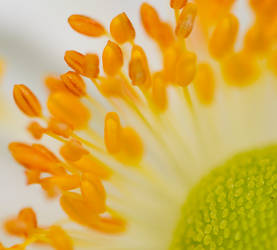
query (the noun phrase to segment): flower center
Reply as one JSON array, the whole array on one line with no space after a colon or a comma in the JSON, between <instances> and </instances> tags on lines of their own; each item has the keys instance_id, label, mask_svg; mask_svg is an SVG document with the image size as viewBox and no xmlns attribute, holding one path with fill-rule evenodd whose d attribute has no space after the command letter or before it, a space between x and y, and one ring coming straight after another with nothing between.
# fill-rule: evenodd
<instances>
[{"instance_id":1,"label":"flower center","mask_svg":"<svg viewBox=\"0 0 277 250\"><path fill-rule=\"evenodd\" d=\"M191 249L277 249L277 240L276 236L277 230L277 146L268 147L239 154L234 157L208 174L191 190L185 203L182 209L181 217L171 247L172 250Z\"/></svg>"}]
</instances>

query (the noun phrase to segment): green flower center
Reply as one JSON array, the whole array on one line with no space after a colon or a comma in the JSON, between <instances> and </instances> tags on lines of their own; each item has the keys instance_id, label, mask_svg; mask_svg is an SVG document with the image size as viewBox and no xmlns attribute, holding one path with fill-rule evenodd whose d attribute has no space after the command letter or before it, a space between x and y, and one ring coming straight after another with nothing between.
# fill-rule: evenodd
<instances>
[{"instance_id":1,"label":"green flower center","mask_svg":"<svg viewBox=\"0 0 277 250\"><path fill-rule=\"evenodd\" d=\"M208 249L214 249L218 250L222 249L253 249L272 250L277 249L277 146L273 146L242 153L237 155L212 171L206 176L191 190L183 207L180 220L171 245L171 250Z\"/></svg>"}]
</instances>

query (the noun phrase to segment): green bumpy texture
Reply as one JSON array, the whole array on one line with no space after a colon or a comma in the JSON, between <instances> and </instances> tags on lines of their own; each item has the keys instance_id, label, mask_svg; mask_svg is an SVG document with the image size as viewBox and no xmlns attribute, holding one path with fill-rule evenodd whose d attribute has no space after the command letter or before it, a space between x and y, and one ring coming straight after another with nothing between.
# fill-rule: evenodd
<instances>
[{"instance_id":1,"label":"green bumpy texture","mask_svg":"<svg viewBox=\"0 0 277 250\"><path fill-rule=\"evenodd\" d=\"M224 164L216 168L198 182L190 192L182 209L180 221L174 234L170 250L191 250L210 249L223 250L227 249L244 250L277 250L277 145L264 148L255 150L239 154L229 160Z\"/></svg>"}]
</instances>

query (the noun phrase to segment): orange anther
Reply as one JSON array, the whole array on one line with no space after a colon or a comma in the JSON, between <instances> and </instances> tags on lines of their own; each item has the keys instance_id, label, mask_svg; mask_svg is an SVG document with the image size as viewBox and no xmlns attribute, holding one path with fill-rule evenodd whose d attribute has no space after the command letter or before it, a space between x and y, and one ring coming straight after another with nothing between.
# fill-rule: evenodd
<instances>
[{"instance_id":1,"label":"orange anther","mask_svg":"<svg viewBox=\"0 0 277 250\"><path fill-rule=\"evenodd\" d=\"M91 208L94 213L101 213L105 212L106 208L106 203L105 205L106 199L106 193L104 187L99 178L91 174L85 173L82 177L81 186L81 190L84 200Z\"/></svg>"},{"instance_id":2,"label":"orange anther","mask_svg":"<svg viewBox=\"0 0 277 250\"><path fill-rule=\"evenodd\" d=\"M97 78L97 77L99 73L99 60L98 55L89 53L87 54L86 54L84 58L83 75L90 78Z\"/></svg>"},{"instance_id":3,"label":"orange anther","mask_svg":"<svg viewBox=\"0 0 277 250\"><path fill-rule=\"evenodd\" d=\"M79 175L73 175L66 174L62 175L49 177L44 178L40 180L40 185L41 183L42 187L56 187L60 189L61 190L69 190L74 189L80 187L80 179Z\"/></svg>"},{"instance_id":4,"label":"orange anther","mask_svg":"<svg viewBox=\"0 0 277 250\"><path fill-rule=\"evenodd\" d=\"M178 59L176 65L175 82L180 85L184 87L191 83L195 75L196 71L196 55L193 53L186 51L188 52L183 52Z\"/></svg>"},{"instance_id":5,"label":"orange anther","mask_svg":"<svg viewBox=\"0 0 277 250\"><path fill-rule=\"evenodd\" d=\"M20 84L22 85L15 85L13 91L13 96L16 103L18 107L22 112L31 117L37 117L41 116L41 106L37 98L36 97L29 88L24 85Z\"/></svg>"},{"instance_id":6,"label":"orange anther","mask_svg":"<svg viewBox=\"0 0 277 250\"><path fill-rule=\"evenodd\" d=\"M184 7L186 5L187 1L188 0L171 0L170 3L171 8L176 9L180 9Z\"/></svg>"},{"instance_id":7,"label":"orange anther","mask_svg":"<svg viewBox=\"0 0 277 250\"><path fill-rule=\"evenodd\" d=\"M66 51L64 57L65 62L67 63L69 67L70 67L75 71L80 74L84 74L84 70L85 56L82 54L76 51L72 50L68 51Z\"/></svg>"},{"instance_id":8,"label":"orange anther","mask_svg":"<svg viewBox=\"0 0 277 250\"><path fill-rule=\"evenodd\" d=\"M110 31L112 36L117 42L121 44L126 42L134 40L135 36L135 31L132 24L126 14L124 12L118 15L114 18L113 19L110 24Z\"/></svg>"},{"instance_id":9,"label":"orange anther","mask_svg":"<svg viewBox=\"0 0 277 250\"><path fill-rule=\"evenodd\" d=\"M154 74L153 78L152 95L153 101L157 108L161 110L164 110L167 106L167 100L166 85L165 81L164 81L162 73L158 72L159 73Z\"/></svg>"},{"instance_id":10,"label":"orange anther","mask_svg":"<svg viewBox=\"0 0 277 250\"><path fill-rule=\"evenodd\" d=\"M219 22L216 27L210 39L209 44L209 50L212 56L218 59L222 58L224 56L232 50L237 36L239 25L237 18L233 15L229 14Z\"/></svg>"},{"instance_id":11,"label":"orange anther","mask_svg":"<svg viewBox=\"0 0 277 250\"><path fill-rule=\"evenodd\" d=\"M88 154L88 152L87 150L83 148L82 144L78 141L74 139L72 139L68 141L60 148L60 154L62 155L65 160L70 162L73 161L73 162L76 161L80 160L82 156Z\"/></svg>"},{"instance_id":12,"label":"orange anther","mask_svg":"<svg viewBox=\"0 0 277 250\"><path fill-rule=\"evenodd\" d=\"M129 66L129 77L131 78L133 85L137 85L146 88L151 84L150 79L150 75L147 58L143 49L139 46L134 46L132 50L131 61L130 59Z\"/></svg>"},{"instance_id":13,"label":"orange anther","mask_svg":"<svg viewBox=\"0 0 277 250\"><path fill-rule=\"evenodd\" d=\"M124 84L123 82L124 80L120 78L116 77L104 77L106 78L101 78L101 81L100 90L103 95L107 97L114 96L120 96L122 95L123 85Z\"/></svg>"},{"instance_id":14,"label":"orange anther","mask_svg":"<svg viewBox=\"0 0 277 250\"><path fill-rule=\"evenodd\" d=\"M41 172L36 170L26 170L25 173L25 175L27 179L27 185L38 183L40 180L40 176Z\"/></svg>"},{"instance_id":15,"label":"orange anther","mask_svg":"<svg viewBox=\"0 0 277 250\"><path fill-rule=\"evenodd\" d=\"M197 9L196 5L192 3L188 3L183 9L177 21L175 32L178 37L187 38L190 34L192 30L194 23L195 18L197 13Z\"/></svg>"},{"instance_id":16,"label":"orange anther","mask_svg":"<svg viewBox=\"0 0 277 250\"><path fill-rule=\"evenodd\" d=\"M142 23L147 34L157 41L161 47L166 47L170 45L173 41L174 40L173 33L172 29L169 24L166 23L161 21L157 12L152 6L147 3L143 3L140 8L140 12Z\"/></svg>"},{"instance_id":17,"label":"orange anther","mask_svg":"<svg viewBox=\"0 0 277 250\"><path fill-rule=\"evenodd\" d=\"M215 89L215 82L214 75L212 69L209 64L208 64L203 63L198 65L196 76L193 83L197 96L200 102L204 104L209 104L213 101Z\"/></svg>"},{"instance_id":18,"label":"orange anther","mask_svg":"<svg viewBox=\"0 0 277 250\"><path fill-rule=\"evenodd\" d=\"M121 144L120 139L121 141L121 129L120 120L118 116L115 112L111 112L106 115L105 120L104 136L105 142L106 147L109 153L113 154L119 152L120 150Z\"/></svg>"},{"instance_id":19,"label":"orange anther","mask_svg":"<svg viewBox=\"0 0 277 250\"><path fill-rule=\"evenodd\" d=\"M158 14L154 7L148 4L148 3L144 3L141 5L140 12L142 23L146 32L148 33L148 35L154 38L156 38L160 24L161 22Z\"/></svg>"},{"instance_id":20,"label":"orange anther","mask_svg":"<svg viewBox=\"0 0 277 250\"><path fill-rule=\"evenodd\" d=\"M71 164L75 165L73 166L82 172L85 173L90 173L96 176L101 179L107 179L111 176L112 172L107 165L92 155L90 154L85 154L87 155L83 155L79 161L76 161Z\"/></svg>"},{"instance_id":21,"label":"orange anther","mask_svg":"<svg viewBox=\"0 0 277 250\"><path fill-rule=\"evenodd\" d=\"M74 72L70 71L68 71L68 72L60 76L67 89L73 94L79 97L86 95L86 86L84 81L80 75Z\"/></svg>"},{"instance_id":22,"label":"orange anther","mask_svg":"<svg viewBox=\"0 0 277 250\"><path fill-rule=\"evenodd\" d=\"M143 145L142 141L140 137L134 129L130 127L126 127L122 129L122 134L121 139L122 137L122 142L121 142L123 150L126 154L128 158L127 160L136 161L140 160L142 156L143 152Z\"/></svg>"},{"instance_id":23,"label":"orange anther","mask_svg":"<svg viewBox=\"0 0 277 250\"><path fill-rule=\"evenodd\" d=\"M227 82L231 85L238 86L242 87L250 84L254 82L259 76L259 69L256 60L248 54L243 52L238 52L240 53L235 53L227 57L222 64L222 68L223 74Z\"/></svg>"},{"instance_id":24,"label":"orange anther","mask_svg":"<svg viewBox=\"0 0 277 250\"><path fill-rule=\"evenodd\" d=\"M15 160L23 166L28 169L41 172L46 172L54 174L62 174L65 172L63 168L57 166L58 161L48 149L41 145L35 144L31 146L21 143L11 143L9 146L9 150L10 150Z\"/></svg>"},{"instance_id":25,"label":"orange anther","mask_svg":"<svg viewBox=\"0 0 277 250\"><path fill-rule=\"evenodd\" d=\"M50 92L63 91L67 91L67 89L64 85L62 80L54 76L52 76L50 75L45 78L44 82L46 86L49 90Z\"/></svg>"},{"instance_id":26,"label":"orange anther","mask_svg":"<svg viewBox=\"0 0 277 250\"><path fill-rule=\"evenodd\" d=\"M89 227L94 224L97 219L97 214L93 213L92 213L91 209L84 200L81 194L70 192L66 191L68 192L64 192L60 199L60 204L62 208L65 212L70 218L71 219L82 225L88 226Z\"/></svg>"},{"instance_id":27,"label":"orange anther","mask_svg":"<svg viewBox=\"0 0 277 250\"><path fill-rule=\"evenodd\" d=\"M68 124L74 128L77 129L87 126L88 121L90 117L90 114L87 108L80 102L79 98L69 93L63 92L57 92L50 95L47 103L48 109L53 116L55 118L58 120Z\"/></svg>"},{"instance_id":28,"label":"orange anther","mask_svg":"<svg viewBox=\"0 0 277 250\"><path fill-rule=\"evenodd\" d=\"M38 140L39 138L40 140L45 131L45 127L44 129L39 123L35 122L31 122L28 127L28 131L31 133L34 138Z\"/></svg>"},{"instance_id":29,"label":"orange anther","mask_svg":"<svg viewBox=\"0 0 277 250\"><path fill-rule=\"evenodd\" d=\"M32 209L30 208L23 208L19 213L17 217L6 221L5 224L5 228L8 233L12 235L21 236L27 237L31 232L33 230L37 227L37 222L36 215Z\"/></svg>"},{"instance_id":30,"label":"orange anther","mask_svg":"<svg viewBox=\"0 0 277 250\"><path fill-rule=\"evenodd\" d=\"M179 57L181 53L183 53L180 49L176 47L170 46L170 47L166 49L163 55L164 56L163 61L163 72L165 81L170 82L174 82L175 80L176 74L175 76L176 68L176 64Z\"/></svg>"},{"instance_id":31,"label":"orange anther","mask_svg":"<svg viewBox=\"0 0 277 250\"><path fill-rule=\"evenodd\" d=\"M73 131L72 127L68 124L57 120L58 119L53 118L52 117L48 123L48 127L47 130L53 133L63 137L67 138L71 135Z\"/></svg>"},{"instance_id":32,"label":"orange anther","mask_svg":"<svg viewBox=\"0 0 277 250\"><path fill-rule=\"evenodd\" d=\"M72 240L66 232L59 226L51 226L49 229L48 233L47 235L50 240L50 244L57 250L73 250L73 244Z\"/></svg>"},{"instance_id":33,"label":"orange anther","mask_svg":"<svg viewBox=\"0 0 277 250\"><path fill-rule=\"evenodd\" d=\"M98 222L94 227L95 227L95 229L100 231L101 232L112 234L115 234L124 232L126 228L126 223L124 219L123 218L115 217L99 217Z\"/></svg>"},{"instance_id":34,"label":"orange anther","mask_svg":"<svg viewBox=\"0 0 277 250\"><path fill-rule=\"evenodd\" d=\"M105 29L100 23L93 19L89 17L81 15L71 15L68 19L68 21L71 27L76 31L81 34L86 35L92 37L99 37L105 34Z\"/></svg>"},{"instance_id":35,"label":"orange anther","mask_svg":"<svg viewBox=\"0 0 277 250\"><path fill-rule=\"evenodd\" d=\"M116 43L109 41L108 41L103 51L102 58L103 64L103 68L106 74L112 76L116 75L119 71L121 68L123 64L123 55L121 49Z\"/></svg>"}]
</instances>

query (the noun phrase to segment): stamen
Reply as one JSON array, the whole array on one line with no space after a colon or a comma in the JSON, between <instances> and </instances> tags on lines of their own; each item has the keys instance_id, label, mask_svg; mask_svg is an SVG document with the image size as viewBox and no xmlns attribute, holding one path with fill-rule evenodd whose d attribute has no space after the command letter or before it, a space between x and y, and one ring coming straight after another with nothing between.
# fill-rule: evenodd
<instances>
[{"instance_id":1,"label":"stamen","mask_svg":"<svg viewBox=\"0 0 277 250\"><path fill-rule=\"evenodd\" d=\"M66 87L70 92L78 97L82 97L82 96L86 95L86 86L83 80L77 73L70 71L68 71L68 72L62 75L61 74L61 78Z\"/></svg>"},{"instance_id":2,"label":"stamen","mask_svg":"<svg viewBox=\"0 0 277 250\"><path fill-rule=\"evenodd\" d=\"M72 139L68 141L60 148L60 153L66 161L72 162L80 160L82 156L88 154L88 151L82 147L81 143L78 141L74 139Z\"/></svg>"},{"instance_id":3,"label":"stamen","mask_svg":"<svg viewBox=\"0 0 277 250\"><path fill-rule=\"evenodd\" d=\"M203 63L198 65L197 69L197 73L193 83L197 95L200 102L204 104L209 104L213 101L215 89L215 82L213 72L209 64L208 64Z\"/></svg>"},{"instance_id":4,"label":"stamen","mask_svg":"<svg viewBox=\"0 0 277 250\"><path fill-rule=\"evenodd\" d=\"M234 15L230 14L229 14L219 22L216 27L210 39L209 44L209 48L211 55L217 59L219 59L223 57L232 50L236 39L239 27L239 23L237 19Z\"/></svg>"},{"instance_id":5,"label":"stamen","mask_svg":"<svg viewBox=\"0 0 277 250\"><path fill-rule=\"evenodd\" d=\"M110 41L108 41L108 42L104 49L102 57L103 64L103 68L106 74L110 76L113 76L117 74L120 70L123 64L123 55L120 47L116 44Z\"/></svg>"},{"instance_id":6,"label":"stamen","mask_svg":"<svg viewBox=\"0 0 277 250\"><path fill-rule=\"evenodd\" d=\"M34 138L38 140L41 139L42 136L46 130L46 129L42 127L39 123L35 122L31 122L28 127L28 131L31 133Z\"/></svg>"},{"instance_id":7,"label":"stamen","mask_svg":"<svg viewBox=\"0 0 277 250\"><path fill-rule=\"evenodd\" d=\"M188 0L170 0L170 4L171 8L176 9L180 9L182 8L186 5L187 1Z\"/></svg>"},{"instance_id":8,"label":"stamen","mask_svg":"<svg viewBox=\"0 0 277 250\"><path fill-rule=\"evenodd\" d=\"M90 113L86 107L80 102L79 98L69 93L63 92L58 92L50 95L48 99L47 106L49 111L53 116L55 118L58 120L63 122L76 129L79 129L87 126L88 121L90 117Z\"/></svg>"},{"instance_id":9,"label":"stamen","mask_svg":"<svg viewBox=\"0 0 277 250\"><path fill-rule=\"evenodd\" d=\"M161 72L157 72L159 73L154 74L153 78L152 95L154 104L161 110L165 110L167 106L167 97L166 88L166 84L163 78L163 76Z\"/></svg>"},{"instance_id":10,"label":"stamen","mask_svg":"<svg viewBox=\"0 0 277 250\"><path fill-rule=\"evenodd\" d=\"M89 17L82 15L71 15L68 19L68 21L71 27L77 32L81 34L86 35L92 37L99 37L105 34L106 33L105 29L100 23L93 19Z\"/></svg>"},{"instance_id":11,"label":"stamen","mask_svg":"<svg viewBox=\"0 0 277 250\"><path fill-rule=\"evenodd\" d=\"M128 42L132 42L135 38L135 29L134 29L132 24L126 14L124 12L120 14L113 19L110 24L110 31L112 36L116 41L117 42L121 44Z\"/></svg>"},{"instance_id":12,"label":"stamen","mask_svg":"<svg viewBox=\"0 0 277 250\"><path fill-rule=\"evenodd\" d=\"M73 128L67 123L62 122L54 118L51 118L48 123L48 125L47 130L57 135L61 136L65 138L69 138L69 137L73 132Z\"/></svg>"},{"instance_id":13,"label":"stamen","mask_svg":"<svg viewBox=\"0 0 277 250\"><path fill-rule=\"evenodd\" d=\"M41 106L38 100L31 90L24 85L16 85L14 86L13 95L14 99L19 109L28 116L33 117L37 117L41 116Z\"/></svg>"},{"instance_id":14,"label":"stamen","mask_svg":"<svg viewBox=\"0 0 277 250\"><path fill-rule=\"evenodd\" d=\"M187 38L190 34L192 31L193 26L197 11L197 9L196 5L192 3L188 3L183 9L177 21L175 32L177 36L183 38Z\"/></svg>"},{"instance_id":15,"label":"stamen","mask_svg":"<svg viewBox=\"0 0 277 250\"><path fill-rule=\"evenodd\" d=\"M67 91L67 89L64 84L62 80L54 76L53 76L50 75L45 78L44 82L46 86L49 90L52 94L52 92L63 91Z\"/></svg>"},{"instance_id":16,"label":"stamen","mask_svg":"<svg viewBox=\"0 0 277 250\"><path fill-rule=\"evenodd\" d=\"M72 240L63 229L59 226L51 226L47 234L50 240L50 244L57 250L73 250L73 245Z\"/></svg>"}]
</instances>

